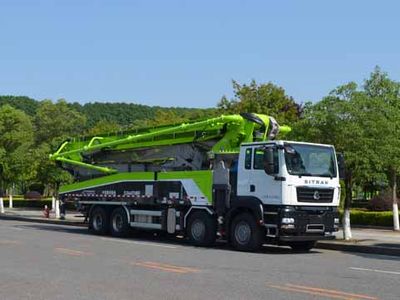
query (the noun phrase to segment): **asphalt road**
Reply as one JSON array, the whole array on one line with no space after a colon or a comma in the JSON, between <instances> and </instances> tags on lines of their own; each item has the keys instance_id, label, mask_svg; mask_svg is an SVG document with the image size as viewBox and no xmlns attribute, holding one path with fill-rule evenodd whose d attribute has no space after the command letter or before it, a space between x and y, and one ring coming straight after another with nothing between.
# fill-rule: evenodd
<instances>
[{"instance_id":1,"label":"asphalt road","mask_svg":"<svg viewBox=\"0 0 400 300\"><path fill-rule=\"evenodd\" d=\"M396 257L351 253L323 250L315 250L308 254L291 252L288 248L266 247L259 253L245 253L233 251L225 243L212 248L198 248L188 245L185 241L162 238L147 234L125 239L87 235L86 228L56 225L39 224L5 220L0 220L0 299L182 299L377 299L400 299L400 259Z\"/></svg>"}]
</instances>

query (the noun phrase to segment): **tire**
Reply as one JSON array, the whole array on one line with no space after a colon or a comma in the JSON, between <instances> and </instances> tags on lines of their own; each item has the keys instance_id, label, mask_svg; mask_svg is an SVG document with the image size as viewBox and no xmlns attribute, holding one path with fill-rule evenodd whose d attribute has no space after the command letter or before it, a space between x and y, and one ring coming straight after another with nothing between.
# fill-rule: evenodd
<instances>
[{"instance_id":1,"label":"tire","mask_svg":"<svg viewBox=\"0 0 400 300\"><path fill-rule=\"evenodd\" d=\"M106 209L100 206L96 206L93 210L90 215L89 224L89 229L91 233L98 235L104 235L108 234L109 230L109 215Z\"/></svg>"},{"instance_id":2,"label":"tire","mask_svg":"<svg viewBox=\"0 0 400 300\"><path fill-rule=\"evenodd\" d=\"M191 244L198 246L210 246L215 243L216 237L216 231L217 227L215 218L207 213L208 212L199 211L191 214L189 218L186 230L186 234Z\"/></svg>"},{"instance_id":3,"label":"tire","mask_svg":"<svg viewBox=\"0 0 400 300\"><path fill-rule=\"evenodd\" d=\"M126 211L123 207L118 207L113 210L113 211L110 218L110 231L112 236L117 237L125 237L128 235L130 228L130 224L128 223L128 219Z\"/></svg>"},{"instance_id":4,"label":"tire","mask_svg":"<svg viewBox=\"0 0 400 300\"><path fill-rule=\"evenodd\" d=\"M263 231L261 227L257 224L255 219L253 215L249 213L239 213L233 220L230 227L230 242L233 247L237 250L242 251L256 251L260 249L263 243Z\"/></svg>"},{"instance_id":5,"label":"tire","mask_svg":"<svg viewBox=\"0 0 400 300\"><path fill-rule=\"evenodd\" d=\"M308 252L314 247L316 242L314 241L303 241L301 242L295 242L289 243L289 245L292 249L293 250L297 252Z\"/></svg>"}]
</instances>

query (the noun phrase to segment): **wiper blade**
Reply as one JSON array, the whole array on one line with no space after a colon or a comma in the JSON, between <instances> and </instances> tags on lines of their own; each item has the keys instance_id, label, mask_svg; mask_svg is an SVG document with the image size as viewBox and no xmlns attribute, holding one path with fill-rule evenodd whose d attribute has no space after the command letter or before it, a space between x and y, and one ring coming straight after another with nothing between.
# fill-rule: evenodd
<instances>
[{"instance_id":1,"label":"wiper blade","mask_svg":"<svg viewBox=\"0 0 400 300\"><path fill-rule=\"evenodd\" d=\"M332 179L333 178L333 174L329 173L324 173L322 174L317 175L315 176L326 177L330 177Z\"/></svg>"},{"instance_id":2,"label":"wiper blade","mask_svg":"<svg viewBox=\"0 0 400 300\"><path fill-rule=\"evenodd\" d=\"M312 173L304 172L293 172L293 170L291 174L294 175L296 175L300 177L303 176L313 176L313 175Z\"/></svg>"}]
</instances>

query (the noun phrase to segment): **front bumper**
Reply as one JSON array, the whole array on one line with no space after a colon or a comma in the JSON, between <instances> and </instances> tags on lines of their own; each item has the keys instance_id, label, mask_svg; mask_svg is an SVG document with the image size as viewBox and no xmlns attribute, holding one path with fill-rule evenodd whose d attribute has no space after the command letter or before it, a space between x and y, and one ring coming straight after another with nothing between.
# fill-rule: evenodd
<instances>
[{"instance_id":1,"label":"front bumper","mask_svg":"<svg viewBox=\"0 0 400 300\"><path fill-rule=\"evenodd\" d=\"M335 219L338 220L338 212L336 207L285 206L272 208L268 207L264 208L264 224L266 224L266 233L267 239L273 240L278 243L282 242L303 241L311 241L335 239L334 233L338 230L338 225L340 224L335 223ZM275 209L275 211L270 210Z\"/></svg>"}]
</instances>

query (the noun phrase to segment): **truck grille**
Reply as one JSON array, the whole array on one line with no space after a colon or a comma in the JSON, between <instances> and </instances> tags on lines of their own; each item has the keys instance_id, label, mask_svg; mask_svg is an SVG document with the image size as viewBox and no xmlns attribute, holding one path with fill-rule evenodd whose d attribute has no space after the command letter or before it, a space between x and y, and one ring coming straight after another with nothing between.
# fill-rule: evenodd
<instances>
[{"instance_id":1,"label":"truck grille","mask_svg":"<svg viewBox=\"0 0 400 300\"><path fill-rule=\"evenodd\" d=\"M297 201L299 202L320 203L330 203L333 201L334 189L323 189L319 188L301 187L297 187Z\"/></svg>"}]
</instances>

